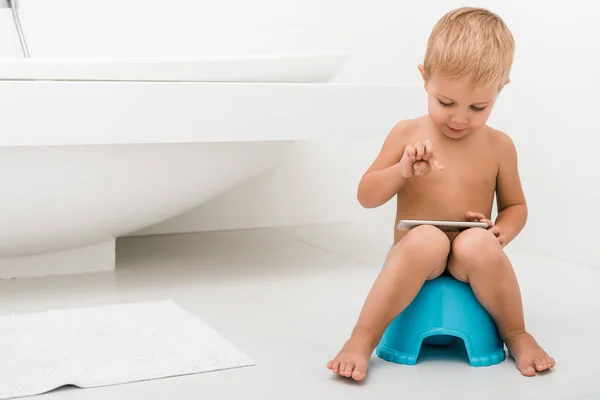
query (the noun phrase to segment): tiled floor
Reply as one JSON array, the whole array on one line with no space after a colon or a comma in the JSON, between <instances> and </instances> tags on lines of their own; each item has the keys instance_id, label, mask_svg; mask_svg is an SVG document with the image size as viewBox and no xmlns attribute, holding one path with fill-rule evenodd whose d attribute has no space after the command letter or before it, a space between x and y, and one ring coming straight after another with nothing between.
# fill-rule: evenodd
<instances>
[{"instance_id":1,"label":"tiled floor","mask_svg":"<svg viewBox=\"0 0 600 400\"><path fill-rule=\"evenodd\" d=\"M37 399L126 399L130 400L175 399L368 399L375 398L424 399L479 399L485 397L496 399L600 399L599 359L600 301L600 270L561 262L508 248L521 283L529 328L558 361L557 368L551 374L525 379L517 371L512 360L487 368L471 368L464 361L427 359L412 367L390 364L373 357L369 378L359 385L333 376L324 366L337 352L352 328L364 299L380 267L389 244L389 229L379 224L371 224L223 232L173 236L123 239L118 242L118 272L35 279L0 281L0 315L124 302L171 299L195 314L257 361L255 367L92 389L63 388Z\"/></svg>"}]
</instances>

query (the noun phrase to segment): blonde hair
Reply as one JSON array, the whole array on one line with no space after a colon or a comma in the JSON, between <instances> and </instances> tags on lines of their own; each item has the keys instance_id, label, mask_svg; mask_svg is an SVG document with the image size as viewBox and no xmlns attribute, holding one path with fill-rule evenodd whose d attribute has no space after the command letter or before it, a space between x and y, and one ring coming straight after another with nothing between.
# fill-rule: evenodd
<instances>
[{"instance_id":1,"label":"blonde hair","mask_svg":"<svg viewBox=\"0 0 600 400\"><path fill-rule=\"evenodd\" d=\"M464 7L453 10L442 17L435 25L428 40L424 63L424 67L427 77L432 77L436 73L448 78L469 78L474 87L479 87L489 84L496 85L500 88L508 82L514 56L515 44L513 36L504 21L497 15L485 9L472 7Z\"/></svg>"}]
</instances>

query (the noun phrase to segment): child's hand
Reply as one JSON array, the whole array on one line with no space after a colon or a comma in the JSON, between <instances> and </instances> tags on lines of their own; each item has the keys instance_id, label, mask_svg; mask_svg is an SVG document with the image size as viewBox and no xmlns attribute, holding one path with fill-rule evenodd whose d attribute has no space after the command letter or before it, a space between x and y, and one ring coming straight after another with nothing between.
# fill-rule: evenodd
<instances>
[{"instance_id":1,"label":"child's hand","mask_svg":"<svg viewBox=\"0 0 600 400\"><path fill-rule=\"evenodd\" d=\"M442 171L443 167L437 159L434 153L432 144L430 140L428 140L422 143L420 141L413 146L410 145L406 146L403 156L399 163L402 176L405 178L416 177L422 176L428 174L434 168Z\"/></svg>"},{"instance_id":2,"label":"child's hand","mask_svg":"<svg viewBox=\"0 0 600 400\"><path fill-rule=\"evenodd\" d=\"M467 214L467 220L472 221L479 222L483 222L487 223L488 227L487 229L491 231L498 239L501 246L503 247L506 245L507 239L506 235L502 234L499 227L494 225L492 221L488 219L482 214L469 211Z\"/></svg>"}]
</instances>

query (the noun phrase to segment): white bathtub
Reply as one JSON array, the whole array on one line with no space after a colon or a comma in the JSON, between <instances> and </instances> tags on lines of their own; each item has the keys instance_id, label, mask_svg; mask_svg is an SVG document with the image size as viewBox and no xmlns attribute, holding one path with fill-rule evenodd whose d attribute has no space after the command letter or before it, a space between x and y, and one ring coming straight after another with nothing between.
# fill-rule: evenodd
<instances>
[{"instance_id":1,"label":"white bathtub","mask_svg":"<svg viewBox=\"0 0 600 400\"><path fill-rule=\"evenodd\" d=\"M60 60L0 60L0 181L2 192L0 200L0 278L114 270L115 238L144 228L191 210L223 192L275 166L292 143L299 140L368 138L375 132L385 132L398 119L399 87L375 85L349 85L326 83L343 61L339 55L326 54L282 57L267 56L250 59L204 60L199 59L90 61Z\"/></svg>"}]
</instances>

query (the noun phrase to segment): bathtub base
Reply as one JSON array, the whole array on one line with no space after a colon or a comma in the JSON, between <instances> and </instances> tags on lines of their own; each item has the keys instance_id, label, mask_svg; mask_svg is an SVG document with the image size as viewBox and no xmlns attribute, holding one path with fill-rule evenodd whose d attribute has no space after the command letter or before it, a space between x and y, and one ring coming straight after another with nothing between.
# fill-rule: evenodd
<instances>
[{"instance_id":1,"label":"bathtub base","mask_svg":"<svg viewBox=\"0 0 600 400\"><path fill-rule=\"evenodd\" d=\"M0 259L0 279L22 278L29 277L42 277L46 276L108 271L114 271L115 267L115 239L83 247L56 252L11 258Z\"/></svg>"}]
</instances>

